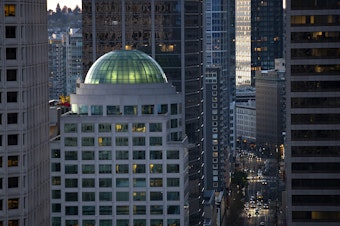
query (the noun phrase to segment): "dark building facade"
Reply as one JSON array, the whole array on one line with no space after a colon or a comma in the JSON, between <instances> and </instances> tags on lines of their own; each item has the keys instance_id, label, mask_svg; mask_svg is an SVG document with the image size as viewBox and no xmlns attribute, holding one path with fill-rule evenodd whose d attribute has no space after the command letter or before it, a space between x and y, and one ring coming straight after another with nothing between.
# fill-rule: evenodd
<instances>
[{"instance_id":1,"label":"dark building facade","mask_svg":"<svg viewBox=\"0 0 340 226\"><path fill-rule=\"evenodd\" d=\"M316 0L312 1L300 0L287 0L287 54L286 59L287 113L286 160L287 190L286 225L294 226L309 225L338 225L340 217L339 173L340 165L340 64L340 2L336 0Z\"/></svg>"},{"instance_id":2,"label":"dark building facade","mask_svg":"<svg viewBox=\"0 0 340 226\"><path fill-rule=\"evenodd\" d=\"M266 1L260 0L251 1L251 52L251 82L254 86L254 79L256 71L273 69L275 66L274 60L278 58L283 58L283 0L274 0Z\"/></svg>"},{"instance_id":3,"label":"dark building facade","mask_svg":"<svg viewBox=\"0 0 340 226\"><path fill-rule=\"evenodd\" d=\"M83 28L83 56L84 76L95 60L105 53L119 49L135 49L143 51L153 57L163 69L168 79L183 95L184 105L182 109L185 113L185 126L190 145L189 152L189 170L190 196L189 200L190 216L190 225L196 225L201 224L203 212L202 204L204 187L203 160L203 101L202 82L203 76L202 27L202 2L198 0L175 1L171 0L166 1L156 0L152 1L146 0L109 0L99 0L95 1L82 0Z\"/></svg>"},{"instance_id":4,"label":"dark building facade","mask_svg":"<svg viewBox=\"0 0 340 226\"><path fill-rule=\"evenodd\" d=\"M283 70L274 69L268 70L257 71L255 80L256 94L256 144L263 147L268 147L272 150L275 150L275 147L279 147L283 142L283 138L282 134L285 130L285 71Z\"/></svg>"}]
</instances>

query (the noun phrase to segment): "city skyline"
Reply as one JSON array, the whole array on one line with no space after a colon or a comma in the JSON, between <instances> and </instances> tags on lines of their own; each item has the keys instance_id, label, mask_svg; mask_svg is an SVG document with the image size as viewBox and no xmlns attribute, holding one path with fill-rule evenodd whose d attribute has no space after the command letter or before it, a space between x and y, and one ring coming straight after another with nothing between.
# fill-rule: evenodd
<instances>
[{"instance_id":1,"label":"city skyline","mask_svg":"<svg viewBox=\"0 0 340 226\"><path fill-rule=\"evenodd\" d=\"M82 5L82 1L80 0L69 1L67 0L47 0L47 10L55 10L58 3L59 3L59 4L62 9L64 5L65 7L65 5L69 8L73 9L78 5L80 9Z\"/></svg>"}]
</instances>

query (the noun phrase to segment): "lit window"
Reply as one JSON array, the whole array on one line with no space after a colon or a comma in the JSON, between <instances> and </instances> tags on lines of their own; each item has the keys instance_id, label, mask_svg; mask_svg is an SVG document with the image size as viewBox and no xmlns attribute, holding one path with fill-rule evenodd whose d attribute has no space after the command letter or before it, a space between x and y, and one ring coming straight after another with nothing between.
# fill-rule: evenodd
<instances>
[{"instance_id":1,"label":"lit window","mask_svg":"<svg viewBox=\"0 0 340 226\"><path fill-rule=\"evenodd\" d=\"M19 205L19 198L15 198L11 199L8 199L8 209L18 209Z\"/></svg>"},{"instance_id":2,"label":"lit window","mask_svg":"<svg viewBox=\"0 0 340 226\"><path fill-rule=\"evenodd\" d=\"M5 12L5 16L7 17L10 16L15 16L15 11L16 5L12 4L5 4L4 8Z\"/></svg>"},{"instance_id":3,"label":"lit window","mask_svg":"<svg viewBox=\"0 0 340 226\"><path fill-rule=\"evenodd\" d=\"M18 156L8 156L8 167L14 167L18 166Z\"/></svg>"}]
</instances>

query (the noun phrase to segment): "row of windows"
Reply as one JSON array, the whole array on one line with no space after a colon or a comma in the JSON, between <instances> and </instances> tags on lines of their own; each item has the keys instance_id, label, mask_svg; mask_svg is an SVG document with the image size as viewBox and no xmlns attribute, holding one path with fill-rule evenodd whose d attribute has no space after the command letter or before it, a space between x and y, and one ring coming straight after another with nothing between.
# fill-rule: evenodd
<instances>
[{"instance_id":1,"label":"row of windows","mask_svg":"<svg viewBox=\"0 0 340 226\"><path fill-rule=\"evenodd\" d=\"M294 59L326 59L324 58L331 59L338 59L340 55L340 48L303 48L299 49L291 49L291 58Z\"/></svg>"},{"instance_id":2,"label":"row of windows","mask_svg":"<svg viewBox=\"0 0 340 226\"><path fill-rule=\"evenodd\" d=\"M106 115L136 115L143 114L141 115L158 114L166 114L169 112L168 105L166 104L160 104L155 107L155 105L140 105L142 106L134 105L127 105L122 107L118 105L111 106L93 105L90 106L86 105L80 105L72 104L72 111L75 113L82 115L89 115L87 114L96 115L103 115L104 111L106 111ZM180 114L181 110L181 105L179 104L171 104L170 107L170 113L171 115L175 115Z\"/></svg>"},{"instance_id":3,"label":"row of windows","mask_svg":"<svg viewBox=\"0 0 340 226\"><path fill-rule=\"evenodd\" d=\"M292 189L306 189L310 190L315 189L322 189L320 190L331 189L338 190L340 187L340 180L338 179L318 179L312 178L314 179L292 179Z\"/></svg>"},{"instance_id":4,"label":"row of windows","mask_svg":"<svg viewBox=\"0 0 340 226\"><path fill-rule=\"evenodd\" d=\"M160 205L152 205L150 206L150 210L148 212L146 206L140 205L134 205L131 214L136 215L161 215L164 213L163 212L168 214L171 215L175 215L180 214L180 206L174 205L169 205L165 211L163 211L164 206ZM65 214L68 215L79 215L78 210L81 209L82 213L82 215L96 215L96 210L95 206L82 206L81 208L77 206L66 206L65 209ZM121 205L117 205L116 207L115 205L116 211L116 215L129 215L130 211L129 206ZM99 206L99 211L100 215L112 215L113 210L112 206ZM61 204L52 204L52 211L55 212L61 212Z\"/></svg>"},{"instance_id":5,"label":"row of windows","mask_svg":"<svg viewBox=\"0 0 340 226\"><path fill-rule=\"evenodd\" d=\"M308 206L324 206L322 205L329 206L339 206L340 204L340 196L338 195L316 195L312 194L314 195L293 195L292 198L292 205L295 206L305 205Z\"/></svg>"},{"instance_id":6,"label":"row of windows","mask_svg":"<svg viewBox=\"0 0 340 226\"><path fill-rule=\"evenodd\" d=\"M327 9L338 9L340 8L339 1L337 0L315 0L311 1L301 0L294 0L292 1L291 2L291 9L294 10L311 10L316 9L314 10Z\"/></svg>"},{"instance_id":7,"label":"row of windows","mask_svg":"<svg viewBox=\"0 0 340 226\"><path fill-rule=\"evenodd\" d=\"M112 127L114 127L114 131L117 132L146 132L147 130L147 125L148 127L148 131L151 132L162 132L162 123L147 123L149 124L141 123L131 123L133 124L125 123L117 123L113 125L109 123L99 123L97 128L98 132L112 132ZM95 132L95 124L93 123L82 123L80 126L80 131L83 133L90 133ZM77 133L78 131L78 124L74 123L65 123L64 126L64 132L67 133ZM170 123L169 128L177 128L180 124L181 126L181 121L178 119L173 119L168 123Z\"/></svg>"},{"instance_id":8,"label":"row of windows","mask_svg":"<svg viewBox=\"0 0 340 226\"><path fill-rule=\"evenodd\" d=\"M146 178L133 178L131 182L132 182L132 187L147 187L147 183L148 183L150 187L163 187L163 179L161 178L150 178L148 182ZM115 183L116 183L116 187L130 187L130 179L128 178L116 178ZM112 178L99 178L98 182L98 186L101 187L107 187L112 188ZM179 187L180 185L180 179L178 178L167 178L165 186L170 187ZM82 180L82 187L85 188L91 187L95 187L95 182L93 181L89 178L85 178L83 179ZM65 187L78 187L78 180L76 179L65 179ZM61 177L52 177L52 184L57 186L62 184L61 183Z\"/></svg>"},{"instance_id":9,"label":"row of windows","mask_svg":"<svg viewBox=\"0 0 340 226\"><path fill-rule=\"evenodd\" d=\"M321 43L326 42L339 42L340 40L340 32L338 31L319 31L317 32L292 32L291 35L291 41L292 43L305 42L317 42Z\"/></svg>"},{"instance_id":10,"label":"row of windows","mask_svg":"<svg viewBox=\"0 0 340 226\"><path fill-rule=\"evenodd\" d=\"M291 152L293 157L340 157L340 146L292 146L291 148Z\"/></svg>"},{"instance_id":11,"label":"row of windows","mask_svg":"<svg viewBox=\"0 0 340 226\"><path fill-rule=\"evenodd\" d=\"M291 82L291 91L294 92L329 92L340 91L340 81L293 81L295 82Z\"/></svg>"},{"instance_id":12,"label":"row of windows","mask_svg":"<svg viewBox=\"0 0 340 226\"><path fill-rule=\"evenodd\" d=\"M307 174L316 173L325 173L329 174L333 173L335 174L340 172L340 163L329 163L331 162L325 163L317 163L313 162L305 163L295 162L291 164L292 169L291 169L293 173L309 173Z\"/></svg>"},{"instance_id":13,"label":"row of windows","mask_svg":"<svg viewBox=\"0 0 340 226\"><path fill-rule=\"evenodd\" d=\"M149 153L148 153L144 150L136 150L132 151L132 159L135 160L143 160L148 159L152 160L157 159L162 159L163 157L163 152L160 150L149 151ZM113 153L115 154L115 159L118 160L129 160L129 154L130 152L126 150L117 150ZM101 160L112 160L112 151L98 151L98 159ZM64 154L64 160L78 160L78 151L65 151ZM82 151L81 154L81 159L84 160L95 160L95 151ZM179 159L179 151L177 150L167 150L166 153L166 159L170 160L173 159ZM52 148L51 153L52 158L59 158L61 157L59 149L53 149ZM146 155L149 154L149 156Z\"/></svg>"},{"instance_id":14,"label":"row of windows","mask_svg":"<svg viewBox=\"0 0 340 226\"><path fill-rule=\"evenodd\" d=\"M96 169L95 165L89 164L83 164L81 168L82 168L82 173L85 174L94 174L98 171L99 174L112 174L110 173L114 172L117 174L128 174L132 172L133 173L135 174L146 173L146 168L149 168L148 173L163 173L163 165L161 164L149 164L149 167L143 164L132 164L131 168L131 172L130 172L129 167L130 168L129 164L116 164L115 166L109 165L111 164L101 164L99 165L97 170ZM65 165L65 174L77 174L78 172L78 165ZM177 164L167 164L166 171L168 173L179 173L179 165ZM61 168L60 163L53 163L52 162L51 167L52 172L59 172L61 171L60 166ZM116 169L112 170L113 166L114 168Z\"/></svg>"},{"instance_id":15,"label":"row of windows","mask_svg":"<svg viewBox=\"0 0 340 226\"><path fill-rule=\"evenodd\" d=\"M97 138L98 146L112 146L112 138L110 137L99 137ZM115 137L115 146L129 146L129 137ZM149 137L148 145L153 146L162 146L163 142L162 137ZM146 137L133 137L132 140L132 145L135 146L146 146ZM65 137L64 140L64 145L67 146L78 146L78 138L76 137ZM81 145L84 146L95 146L95 138L93 137L82 137L81 140Z\"/></svg>"},{"instance_id":16,"label":"row of windows","mask_svg":"<svg viewBox=\"0 0 340 226\"><path fill-rule=\"evenodd\" d=\"M172 226L180 226L180 220L178 219L169 219L165 221L166 220L160 219L150 219L148 224L148 220L139 219L135 219L130 223L128 219L118 219L113 221L110 219L105 220L101 219L103 220L99 220L99 226L114 226L112 225L121 226L125 226L129 225L136 226L144 226L148 225L153 226L161 226L165 225ZM87 226L95 226L97 225L95 220L91 220L84 220L82 221L82 225ZM52 226L60 226L61 224L61 217L52 217ZM70 226L77 226L79 225L78 220L65 220L65 225ZM17 224L9 225L12 226L19 226L17 221Z\"/></svg>"},{"instance_id":17,"label":"row of windows","mask_svg":"<svg viewBox=\"0 0 340 226\"><path fill-rule=\"evenodd\" d=\"M292 218L293 222L302 222L300 221L309 222L340 222L340 211L292 211Z\"/></svg>"},{"instance_id":18,"label":"row of windows","mask_svg":"<svg viewBox=\"0 0 340 226\"><path fill-rule=\"evenodd\" d=\"M311 26L309 25L318 26L330 26L328 25L338 26L340 23L340 16L338 15L301 15L297 16L291 16L291 25L293 26L306 25Z\"/></svg>"},{"instance_id":19,"label":"row of windows","mask_svg":"<svg viewBox=\"0 0 340 226\"><path fill-rule=\"evenodd\" d=\"M339 108L340 106L340 98L338 97L307 97L303 98L292 98L291 101L291 108Z\"/></svg>"},{"instance_id":20,"label":"row of windows","mask_svg":"<svg viewBox=\"0 0 340 226\"><path fill-rule=\"evenodd\" d=\"M292 133L291 138L292 141L306 141L310 140L315 141L326 141L339 140L340 138L340 130L292 130L291 133Z\"/></svg>"},{"instance_id":21,"label":"row of windows","mask_svg":"<svg viewBox=\"0 0 340 226\"><path fill-rule=\"evenodd\" d=\"M114 193L115 195L115 201L161 201L165 200L172 201L180 201L180 191L170 191L166 193L166 197L163 197L163 192L159 191L152 191L147 193L143 191L136 191L130 192L118 191ZM65 192L65 202L83 201L84 202L95 202L99 197L99 201L112 201L113 197L113 192L99 192L98 198L96 198L96 192L81 192L83 193L75 192ZM52 190L52 199L61 199L61 190Z\"/></svg>"},{"instance_id":22,"label":"row of windows","mask_svg":"<svg viewBox=\"0 0 340 226\"><path fill-rule=\"evenodd\" d=\"M328 65L293 65L291 66L291 70L292 76L297 75L297 76L301 76L322 75L338 75L340 72L340 64L332 64Z\"/></svg>"},{"instance_id":23,"label":"row of windows","mask_svg":"<svg viewBox=\"0 0 340 226\"><path fill-rule=\"evenodd\" d=\"M291 121L292 125L303 124L340 124L340 114L292 114L291 117Z\"/></svg>"}]
</instances>

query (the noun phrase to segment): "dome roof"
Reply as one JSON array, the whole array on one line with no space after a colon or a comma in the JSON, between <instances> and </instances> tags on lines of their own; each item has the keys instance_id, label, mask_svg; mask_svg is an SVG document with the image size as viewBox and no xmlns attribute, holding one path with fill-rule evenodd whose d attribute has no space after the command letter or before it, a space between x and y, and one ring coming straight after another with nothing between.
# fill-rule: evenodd
<instances>
[{"instance_id":1,"label":"dome roof","mask_svg":"<svg viewBox=\"0 0 340 226\"><path fill-rule=\"evenodd\" d=\"M153 58L146 54L140 51L136 50L116 50L105 54L95 61L95 62L91 67L88 72L85 79L85 84L134 84L157 83L167 83L167 79L162 69L159 65Z\"/></svg>"}]
</instances>

